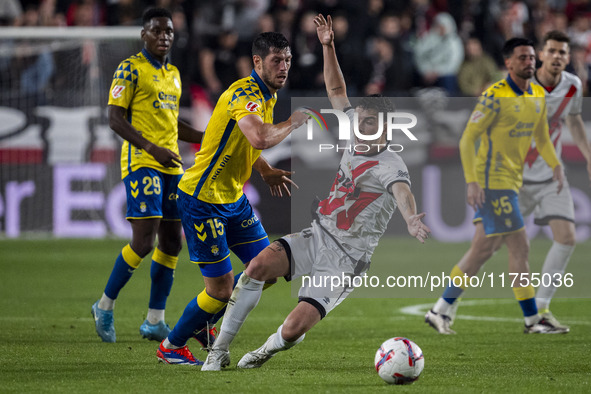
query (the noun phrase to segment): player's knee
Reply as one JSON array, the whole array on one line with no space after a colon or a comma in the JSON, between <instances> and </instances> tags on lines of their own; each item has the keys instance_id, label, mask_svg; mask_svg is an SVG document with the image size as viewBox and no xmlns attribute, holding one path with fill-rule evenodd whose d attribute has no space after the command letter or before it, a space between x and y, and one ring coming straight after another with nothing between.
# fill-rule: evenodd
<instances>
[{"instance_id":1,"label":"player's knee","mask_svg":"<svg viewBox=\"0 0 591 394\"><path fill-rule=\"evenodd\" d=\"M179 238L179 240L170 240L164 241L159 240L159 244L158 247L165 253L172 256L178 256L180 253L182 249L182 242Z\"/></svg>"},{"instance_id":2,"label":"player's knee","mask_svg":"<svg viewBox=\"0 0 591 394\"><path fill-rule=\"evenodd\" d=\"M554 241L563 245L571 246L575 246L576 242L576 236L574 232L570 231L560 234L556 234L554 237Z\"/></svg>"},{"instance_id":3,"label":"player's knee","mask_svg":"<svg viewBox=\"0 0 591 394\"><path fill-rule=\"evenodd\" d=\"M275 279L269 275L268 268L262 259L255 257L249 264L245 271L247 275L251 278L262 281L266 281L270 280Z\"/></svg>"},{"instance_id":4,"label":"player's knee","mask_svg":"<svg viewBox=\"0 0 591 394\"><path fill-rule=\"evenodd\" d=\"M207 288L206 292L210 296L215 299L224 302L228 302L232 294L232 287L222 286L220 287L215 287Z\"/></svg>"},{"instance_id":5,"label":"player's knee","mask_svg":"<svg viewBox=\"0 0 591 394\"><path fill-rule=\"evenodd\" d=\"M153 243L151 243L143 241L132 241L131 246L135 253L139 256L143 258L149 254L153 249Z\"/></svg>"},{"instance_id":6,"label":"player's knee","mask_svg":"<svg viewBox=\"0 0 591 394\"><path fill-rule=\"evenodd\" d=\"M284 322L281 332L283 339L287 342L293 342L299 339L306 332L305 325L302 321L296 321L292 320L288 322Z\"/></svg>"}]
</instances>

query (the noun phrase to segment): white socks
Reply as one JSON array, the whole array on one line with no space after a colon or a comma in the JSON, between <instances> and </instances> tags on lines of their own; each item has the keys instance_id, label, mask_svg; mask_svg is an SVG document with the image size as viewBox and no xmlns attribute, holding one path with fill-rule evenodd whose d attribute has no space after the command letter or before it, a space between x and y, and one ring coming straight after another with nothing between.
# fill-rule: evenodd
<instances>
[{"instance_id":1,"label":"white socks","mask_svg":"<svg viewBox=\"0 0 591 394\"><path fill-rule=\"evenodd\" d=\"M263 345L260 349L260 351L273 355L280 351L289 349L303 341L305 337L305 333L295 341L291 342L288 342L284 340L281 333L283 325L280 325L276 333L272 334Z\"/></svg>"},{"instance_id":2,"label":"white socks","mask_svg":"<svg viewBox=\"0 0 591 394\"><path fill-rule=\"evenodd\" d=\"M213 346L215 349L228 350L231 343L246 319L249 313L255 308L259 301L263 290L264 282L249 277L243 272L233 292L225 313L219 334Z\"/></svg>"},{"instance_id":3,"label":"white socks","mask_svg":"<svg viewBox=\"0 0 591 394\"><path fill-rule=\"evenodd\" d=\"M148 313L146 318L151 325L157 324L160 321L164 321L165 319L165 310L163 309L154 309L148 308Z\"/></svg>"},{"instance_id":4,"label":"white socks","mask_svg":"<svg viewBox=\"0 0 591 394\"><path fill-rule=\"evenodd\" d=\"M104 310L113 310L114 306L115 300L110 298L103 293L100 300L99 299L98 308Z\"/></svg>"},{"instance_id":5,"label":"white socks","mask_svg":"<svg viewBox=\"0 0 591 394\"><path fill-rule=\"evenodd\" d=\"M561 244L554 241L547 255L543 267L542 273L540 277L541 283L536 296L536 302L538 310L542 313L546 312L549 308L550 302L556 290L554 283L555 279L561 279L571 256L575 248L575 246ZM551 282L549 286L542 285L543 283L548 284L549 280Z\"/></svg>"},{"instance_id":6,"label":"white socks","mask_svg":"<svg viewBox=\"0 0 591 394\"><path fill-rule=\"evenodd\" d=\"M435 304L432 309L435 313L443 315L449 316L451 307L452 305L450 304L442 298L439 298ZM458 302L457 298L454 303Z\"/></svg>"}]
</instances>

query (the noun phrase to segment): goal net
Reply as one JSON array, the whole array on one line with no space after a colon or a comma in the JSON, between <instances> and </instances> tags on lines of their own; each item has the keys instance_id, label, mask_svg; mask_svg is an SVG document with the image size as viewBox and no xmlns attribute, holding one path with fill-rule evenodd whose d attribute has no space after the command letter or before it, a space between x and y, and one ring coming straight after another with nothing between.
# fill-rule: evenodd
<instances>
[{"instance_id":1,"label":"goal net","mask_svg":"<svg viewBox=\"0 0 591 394\"><path fill-rule=\"evenodd\" d=\"M9 238L38 233L62 237L129 236L130 230L124 217L125 193L120 182L119 155L120 143L107 125L106 110L109 88L113 74L119 62L141 50L140 27L111 28L0 28L0 236Z\"/></svg>"}]
</instances>

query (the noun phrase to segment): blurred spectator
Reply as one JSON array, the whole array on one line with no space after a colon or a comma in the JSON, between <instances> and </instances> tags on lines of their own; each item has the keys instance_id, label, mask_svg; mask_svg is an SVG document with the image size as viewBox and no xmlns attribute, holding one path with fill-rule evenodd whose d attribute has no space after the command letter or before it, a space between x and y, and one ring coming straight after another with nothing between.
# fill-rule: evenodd
<instances>
[{"instance_id":1,"label":"blurred spectator","mask_svg":"<svg viewBox=\"0 0 591 394\"><path fill-rule=\"evenodd\" d=\"M351 32L349 21L344 12L337 12L332 17L333 21L334 41L335 48L341 69L347 81L347 86L350 96L355 96L367 84L369 76L367 71L371 66L368 60L365 56L360 56L360 48L363 48L364 43Z\"/></svg>"},{"instance_id":2,"label":"blurred spectator","mask_svg":"<svg viewBox=\"0 0 591 394\"><path fill-rule=\"evenodd\" d=\"M591 76L591 66L586 60L586 50L580 46L576 45L570 45L571 57L571 64L573 68L575 74L581 79L583 87L583 94L588 97L590 90L591 86L590 74Z\"/></svg>"},{"instance_id":3,"label":"blurred spectator","mask_svg":"<svg viewBox=\"0 0 591 394\"><path fill-rule=\"evenodd\" d=\"M108 0L106 6L106 25L141 25L141 16L145 6L141 0Z\"/></svg>"},{"instance_id":4,"label":"blurred spectator","mask_svg":"<svg viewBox=\"0 0 591 394\"><path fill-rule=\"evenodd\" d=\"M316 26L314 23L314 17L318 14L314 11L310 10L302 14L296 31L293 35L291 43L291 49L293 54L292 65L290 72L290 80L289 85L291 89L319 89L323 86L322 63L322 47L318 40L316 32Z\"/></svg>"},{"instance_id":5,"label":"blurred spectator","mask_svg":"<svg viewBox=\"0 0 591 394\"><path fill-rule=\"evenodd\" d=\"M22 14L22 7L20 1L16 0L0 0L0 26L7 26L15 24L18 24L18 21Z\"/></svg>"},{"instance_id":6,"label":"blurred spectator","mask_svg":"<svg viewBox=\"0 0 591 394\"><path fill-rule=\"evenodd\" d=\"M413 71L411 62L405 62L406 56L402 56L398 53L394 43L383 36L372 38L371 42L370 57L372 61L372 65L369 83L367 85L364 93L367 95L379 93L388 96L399 96L401 92L408 91L412 86L412 79Z\"/></svg>"},{"instance_id":7,"label":"blurred spectator","mask_svg":"<svg viewBox=\"0 0 591 394\"><path fill-rule=\"evenodd\" d=\"M466 55L458 73L458 83L461 93L466 96L478 96L493 82L500 78L499 71L493 59L487 54L483 52L481 42L474 37L467 40L466 45Z\"/></svg>"},{"instance_id":8,"label":"blurred spectator","mask_svg":"<svg viewBox=\"0 0 591 394\"><path fill-rule=\"evenodd\" d=\"M568 31L571 41L573 45L577 45L585 49L587 53L587 62L591 62L590 54L591 52L591 21L590 14L580 14L575 17Z\"/></svg>"},{"instance_id":9,"label":"blurred spectator","mask_svg":"<svg viewBox=\"0 0 591 394\"><path fill-rule=\"evenodd\" d=\"M211 95L214 101L231 83L240 78L246 77L250 72L250 48L247 48L238 46L238 33L232 30L222 32L217 36L211 36L199 53L200 82L208 91Z\"/></svg>"},{"instance_id":10,"label":"blurred spectator","mask_svg":"<svg viewBox=\"0 0 591 394\"><path fill-rule=\"evenodd\" d=\"M195 73L196 63L194 53L198 49L193 46L187 24L185 12L182 8L178 7L172 11L172 20L174 28L174 41L169 56L170 62L178 68L181 78L182 83L181 106L186 107L190 106L191 93L190 92L190 82Z\"/></svg>"},{"instance_id":11,"label":"blurred spectator","mask_svg":"<svg viewBox=\"0 0 591 394\"><path fill-rule=\"evenodd\" d=\"M66 21L68 26L97 26L105 24L105 11L101 3L97 0L78 0L69 5L66 15Z\"/></svg>"},{"instance_id":12,"label":"blurred spectator","mask_svg":"<svg viewBox=\"0 0 591 394\"><path fill-rule=\"evenodd\" d=\"M424 36L417 39L414 48L414 57L416 66L424 86L436 86L445 89L449 96L454 96L457 92L457 73L464 57L463 45L461 40L456 31L456 24L452 17L446 13L440 13L435 18L432 26Z\"/></svg>"},{"instance_id":13,"label":"blurred spectator","mask_svg":"<svg viewBox=\"0 0 591 394\"><path fill-rule=\"evenodd\" d=\"M17 89L20 95L18 105L27 112L31 109L37 106L46 104L47 94L47 88L54 71L55 67L52 53L48 47L38 40L26 41L28 40L20 40L13 59L11 67L19 74L19 85ZM39 26L40 16L38 7L34 5L28 5L22 17L22 26L32 27Z\"/></svg>"}]
</instances>

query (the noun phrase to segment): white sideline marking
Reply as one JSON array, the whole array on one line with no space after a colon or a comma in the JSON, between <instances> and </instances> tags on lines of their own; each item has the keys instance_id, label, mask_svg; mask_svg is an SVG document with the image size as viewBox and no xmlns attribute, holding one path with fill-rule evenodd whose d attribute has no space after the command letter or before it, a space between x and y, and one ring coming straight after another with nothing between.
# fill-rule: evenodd
<instances>
[{"instance_id":1,"label":"white sideline marking","mask_svg":"<svg viewBox=\"0 0 591 394\"><path fill-rule=\"evenodd\" d=\"M523 318L512 318L485 316L476 316L460 314L456 314L456 319L481 321L504 322L523 322ZM460 309L464 307L501 304L511 304L516 302L515 300L499 299L494 300L461 300ZM433 303L421 304L413 305L401 308L399 311L404 314L416 316L424 316L427 311L433 306ZM591 321L582 321L564 320L562 323L576 325L591 325Z\"/></svg>"}]
</instances>

